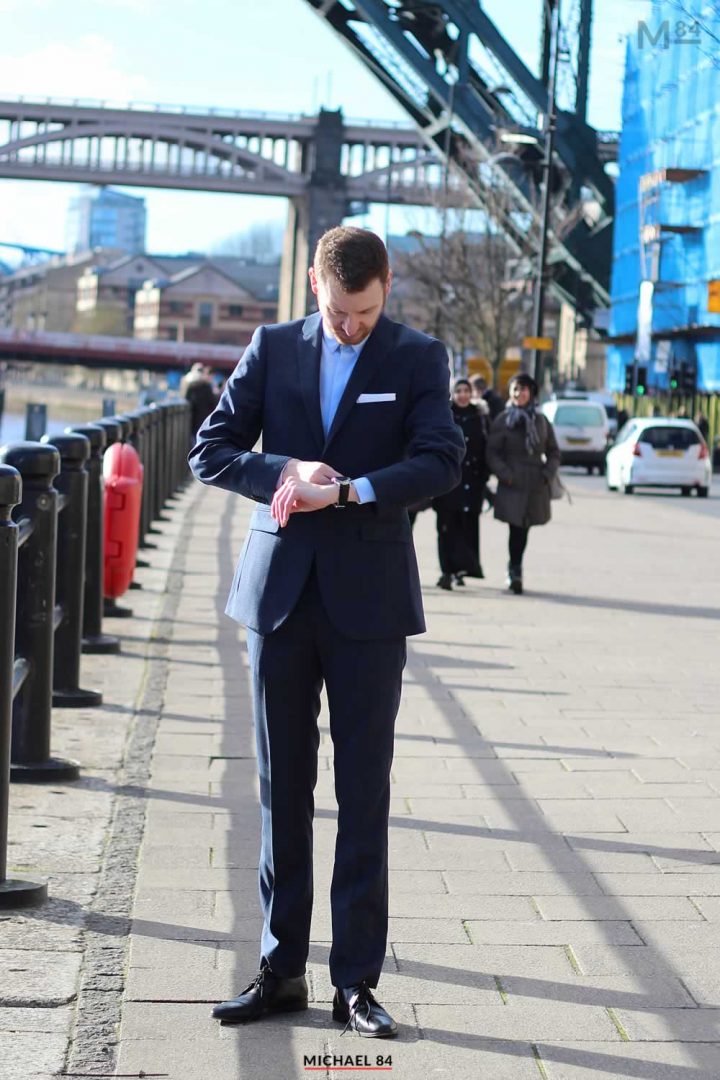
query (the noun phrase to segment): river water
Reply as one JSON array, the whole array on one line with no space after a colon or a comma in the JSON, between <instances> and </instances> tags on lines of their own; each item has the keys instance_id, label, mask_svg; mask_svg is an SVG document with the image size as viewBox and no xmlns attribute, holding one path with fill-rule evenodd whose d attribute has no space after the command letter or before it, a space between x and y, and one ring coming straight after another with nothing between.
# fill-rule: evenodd
<instances>
[{"instance_id":1,"label":"river water","mask_svg":"<svg viewBox=\"0 0 720 1080\"><path fill-rule=\"evenodd\" d=\"M25 415L10 413L4 413L0 425L0 445L25 440ZM65 428L75 423L83 423L87 422L69 413L65 415L52 415L48 417L47 428L49 434L57 434L63 432Z\"/></svg>"}]
</instances>

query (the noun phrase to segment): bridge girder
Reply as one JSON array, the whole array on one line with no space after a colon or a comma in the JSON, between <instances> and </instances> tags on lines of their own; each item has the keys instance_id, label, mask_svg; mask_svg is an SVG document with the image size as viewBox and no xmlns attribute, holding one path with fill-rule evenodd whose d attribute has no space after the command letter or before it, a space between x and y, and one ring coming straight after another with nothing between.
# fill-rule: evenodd
<instances>
[{"instance_id":1,"label":"bridge girder","mask_svg":"<svg viewBox=\"0 0 720 1080\"><path fill-rule=\"evenodd\" d=\"M508 162L508 154L499 154L498 136L503 129L520 129L542 140L537 117L547 109L547 86L529 71L476 0L304 0L336 32L411 116L428 146L441 156L446 168L463 177L479 206L487 205L483 195L488 169L511 198L512 209L498 221L511 243L532 261L539 246L540 225L537 190L531 176ZM555 268L551 287L589 319L594 308L609 304L611 229L614 210L614 187L602 164L609 156L601 151L596 132L576 113L560 110L557 117L555 168L563 194L555 200L550 227L550 264ZM583 46L587 52L590 11L589 0L584 0ZM577 198L592 202L592 213L585 213Z\"/></svg>"}]
</instances>

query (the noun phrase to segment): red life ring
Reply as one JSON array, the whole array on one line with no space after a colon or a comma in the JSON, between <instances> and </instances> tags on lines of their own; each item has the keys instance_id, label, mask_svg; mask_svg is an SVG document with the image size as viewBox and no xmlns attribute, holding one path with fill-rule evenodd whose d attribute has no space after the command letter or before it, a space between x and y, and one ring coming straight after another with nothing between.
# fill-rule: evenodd
<instances>
[{"instance_id":1,"label":"red life ring","mask_svg":"<svg viewBox=\"0 0 720 1080\"><path fill-rule=\"evenodd\" d=\"M138 454L134 447L126 443L114 443L105 453L103 461L104 491L104 597L114 599L123 595L129 587L134 571L138 544L143 475L143 467Z\"/></svg>"}]
</instances>

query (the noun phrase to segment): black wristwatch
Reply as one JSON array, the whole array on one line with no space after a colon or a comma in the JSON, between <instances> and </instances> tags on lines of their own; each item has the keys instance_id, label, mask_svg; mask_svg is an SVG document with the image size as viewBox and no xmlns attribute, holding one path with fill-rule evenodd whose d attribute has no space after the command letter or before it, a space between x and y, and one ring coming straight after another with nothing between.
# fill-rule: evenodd
<instances>
[{"instance_id":1,"label":"black wristwatch","mask_svg":"<svg viewBox=\"0 0 720 1080\"><path fill-rule=\"evenodd\" d=\"M351 482L350 477L333 477L333 482L338 488L338 498L337 503L333 504L335 508L345 508L348 504L348 500L350 492Z\"/></svg>"}]
</instances>

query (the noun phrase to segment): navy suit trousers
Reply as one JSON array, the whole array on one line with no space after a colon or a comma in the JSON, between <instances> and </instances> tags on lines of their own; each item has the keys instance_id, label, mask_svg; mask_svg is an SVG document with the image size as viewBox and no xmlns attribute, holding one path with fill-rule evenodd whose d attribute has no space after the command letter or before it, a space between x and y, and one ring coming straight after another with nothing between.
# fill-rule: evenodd
<instances>
[{"instance_id":1,"label":"navy suit trousers","mask_svg":"<svg viewBox=\"0 0 720 1080\"><path fill-rule=\"evenodd\" d=\"M330 973L333 986L347 986L363 980L376 987L384 961L387 941L388 882L388 820L395 720L400 702L402 674L406 658L405 637L362 641L343 637L326 617L314 569L294 610L277 630L264 636L247 629L253 688L262 817L262 840L259 873L260 894L264 923L260 952L279 976L293 977L303 973L308 955L313 893L312 838L319 735L317 723L323 682L327 693L334 754L335 793L338 805L338 826L331 891L332 935Z\"/></svg>"}]
</instances>

